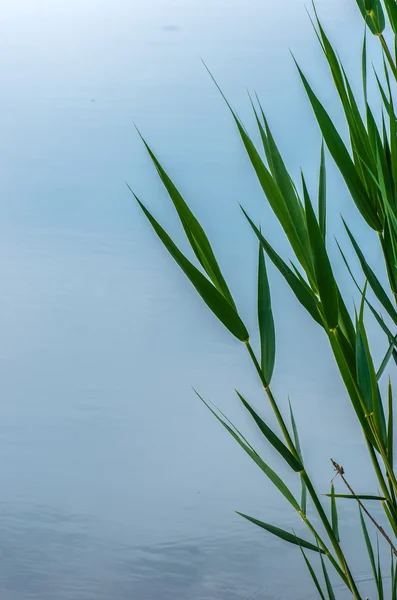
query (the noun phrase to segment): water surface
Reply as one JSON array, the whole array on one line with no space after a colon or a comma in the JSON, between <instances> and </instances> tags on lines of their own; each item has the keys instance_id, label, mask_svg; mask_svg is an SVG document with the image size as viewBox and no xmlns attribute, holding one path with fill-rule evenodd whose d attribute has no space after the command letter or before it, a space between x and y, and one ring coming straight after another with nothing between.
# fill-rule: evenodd
<instances>
[{"instance_id":1,"label":"water surface","mask_svg":"<svg viewBox=\"0 0 397 600\"><path fill-rule=\"evenodd\" d=\"M272 419L243 349L216 323L154 237L124 185L126 179L185 249L180 227L133 127L134 121L156 150L208 231L244 318L254 331L256 244L237 207L240 202L259 220L279 250L289 253L251 172L228 113L200 60L204 58L243 119L254 126L245 88L258 91L292 173L297 177L303 165L313 186L321 142L289 53L291 47L341 124L342 118L302 0L180 0L48 1L15 0L4 5L0 19L1 122L0 317L0 476L0 593L5 600L51 600L112 598L146 600L307 599L315 596L298 551L239 519L234 508L303 534L302 524L197 400L191 385L228 411L298 493L296 482L260 439L233 395L236 386ZM331 475L330 455L344 464L354 482L370 486L359 432L321 333L297 306L276 273L271 272L278 345L274 387L284 411L290 393L294 404L309 468L320 488L328 492ZM318 9L350 70L357 69L362 23L353 0L317 1ZM357 215L330 163L330 226L340 233L339 210L353 223ZM365 581L369 571L352 536L353 506L342 509L342 529L359 576ZM374 259L379 250L368 245ZM347 280L339 263L340 280Z\"/></svg>"}]
</instances>

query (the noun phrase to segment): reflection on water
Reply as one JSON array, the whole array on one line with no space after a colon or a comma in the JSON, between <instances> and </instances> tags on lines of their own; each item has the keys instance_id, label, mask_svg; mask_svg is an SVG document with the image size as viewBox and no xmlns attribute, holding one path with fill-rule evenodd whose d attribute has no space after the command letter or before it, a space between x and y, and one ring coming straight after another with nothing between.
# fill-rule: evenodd
<instances>
[{"instance_id":1,"label":"reflection on water","mask_svg":"<svg viewBox=\"0 0 397 600\"><path fill-rule=\"evenodd\" d=\"M301 574L294 561L290 562L288 579L294 577L294 586L286 580L284 566L288 553L282 544L261 542L245 533L235 536L198 538L148 546L123 545L111 538L102 537L97 530L97 524L93 519L58 513L51 513L39 506L11 506L2 504L1 508L0 583L7 598L58 599L83 598L87 600L98 598L136 598L150 600L154 598L182 600L186 598L194 600L258 599L281 600L290 591L297 600L314 597L301 586L307 582L306 573ZM272 573L271 579L261 577L262 572Z\"/></svg>"}]
</instances>

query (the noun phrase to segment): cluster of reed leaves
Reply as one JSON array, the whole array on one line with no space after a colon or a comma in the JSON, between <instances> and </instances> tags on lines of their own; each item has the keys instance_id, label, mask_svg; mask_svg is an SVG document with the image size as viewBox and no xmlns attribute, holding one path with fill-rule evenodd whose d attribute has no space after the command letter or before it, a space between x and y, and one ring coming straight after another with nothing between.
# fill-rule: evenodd
<instances>
[{"instance_id":1,"label":"cluster of reed leaves","mask_svg":"<svg viewBox=\"0 0 397 600\"><path fill-rule=\"evenodd\" d=\"M350 142L347 146L298 64L297 69L322 135L317 199L310 197L303 172L298 189L285 166L258 97L251 101L263 148L259 151L240 119L226 101L240 137L265 196L276 216L293 251L294 259L289 264L274 250L253 218L242 208L243 213L258 241L257 315L260 341L260 355L256 355L250 343L250 337L204 230L147 143L143 141L174 206L196 259L196 265L185 256L159 223L135 194L135 198L160 239L216 317L246 348L277 420L278 432L271 428L239 391L237 395L266 440L301 480L302 495L298 500L284 482L220 410L200 397L214 416L265 474L303 520L308 529L308 539L299 537L293 532L240 513L245 519L299 548L321 599L336 597L328 570L332 567L356 600L363 597L346 559L338 529L338 503L349 500L357 503L361 527L379 600L387 595L379 554L379 542L390 548L391 597L397 600L397 552L394 540L397 536L397 480L394 469L393 446L393 389L389 379L387 398L382 398L379 382L391 357L397 362L397 336L389 329L397 326L397 122L392 91L397 79L397 42L391 52L384 36L385 27L389 26L388 36L397 40L397 0L356 0L365 21L365 29L379 38L383 59L382 73L374 73L382 104L381 114L375 117L369 105L367 95L367 54L365 33L362 51L362 97L357 101L346 73L313 7L312 23L329 68L346 120ZM321 494L316 490L306 469L292 408L287 423L272 392L271 383L275 357L275 331L265 256L282 275L298 301L323 331L327 338L361 428L380 490L378 494L356 495L340 466L334 463L336 474L342 478L348 493L336 494L332 484L327 509ZM352 311L346 304L334 275L327 247L326 222L326 179L325 146L334 161L362 218L378 235L390 289L385 288L367 261L363 250L345 221L346 233L362 269L362 283L355 280L341 247L342 256L360 294L360 305ZM373 315L387 339L387 350L380 365L376 368L367 333L365 314ZM383 506L387 531L372 517L370 504L375 501ZM322 530L308 518L309 503ZM308 551L319 558L319 564L314 566ZM378 550L373 549L374 533L378 535ZM389 326L380 314L387 312Z\"/></svg>"}]
</instances>

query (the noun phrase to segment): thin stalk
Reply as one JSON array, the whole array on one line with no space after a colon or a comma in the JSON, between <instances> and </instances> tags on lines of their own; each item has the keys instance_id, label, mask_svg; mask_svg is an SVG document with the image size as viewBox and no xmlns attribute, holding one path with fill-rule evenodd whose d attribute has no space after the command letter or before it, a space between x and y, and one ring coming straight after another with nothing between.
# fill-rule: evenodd
<instances>
[{"instance_id":1,"label":"thin stalk","mask_svg":"<svg viewBox=\"0 0 397 600\"><path fill-rule=\"evenodd\" d=\"M281 414L275 399L272 393L268 384L265 379L261 368L248 340L245 344L263 386L267 395L280 427L286 441L290 450L295 457L300 461L300 458Z\"/></svg>"},{"instance_id":2,"label":"thin stalk","mask_svg":"<svg viewBox=\"0 0 397 600\"><path fill-rule=\"evenodd\" d=\"M356 496L356 499L359 505L374 525L385 539L390 546L391 549L395 556L397 556L397 550L390 538L385 531L381 525L380 526L370 513L362 502L360 498L358 498L356 494L350 485L345 477L345 473L343 468L331 458L331 461L335 469L350 492L354 496Z\"/></svg>"},{"instance_id":3,"label":"thin stalk","mask_svg":"<svg viewBox=\"0 0 397 600\"><path fill-rule=\"evenodd\" d=\"M348 586L355 599L360 600L361 597L347 564L345 557L339 543L336 538L330 523L308 475L307 475L306 471L302 476L318 513L326 531L332 545L348 581Z\"/></svg>"},{"instance_id":4,"label":"thin stalk","mask_svg":"<svg viewBox=\"0 0 397 600\"><path fill-rule=\"evenodd\" d=\"M381 34L378 36L384 52L389 64L393 74L396 80L397 80L397 68L390 51L384 38L383 34Z\"/></svg>"},{"instance_id":5,"label":"thin stalk","mask_svg":"<svg viewBox=\"0 0 397 600\"><path fill-rule=\"evenodd\" d=\"M349 569L341 547L334 534L332 527L317 495L308 473L304 470L299 473L308 490L334 550L342 569L331 555L327 554L331 562L349 589L356 600L362 600L353 578ZM263 386L268 397L285 439L292 453L299 458L294 444L282 417L269 385L264 376L260 366L248 340L245 344ZM311 526L306 516L300 511L300 515L310 528ZM313 528L313 531L317 539L318 535Z\"/></svg>"}]
</instances>

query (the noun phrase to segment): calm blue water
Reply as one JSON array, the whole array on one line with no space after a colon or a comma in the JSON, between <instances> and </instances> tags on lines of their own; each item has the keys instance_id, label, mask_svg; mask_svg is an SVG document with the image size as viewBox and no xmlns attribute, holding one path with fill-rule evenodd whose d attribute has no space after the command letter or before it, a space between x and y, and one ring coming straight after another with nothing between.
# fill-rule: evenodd
<instances>
[{"instance_id":1,"label":"calm blue water","mask_svg":"<svg viewBox=\"0 0 397 600\"><path fill-rule=\"evenodd\" d=\"M258 91L292 174L297 177L302 165L314 187L321 142L289 53L291 47L339 123L343 121L302 0L111 0L70 0L66 2L14 0L3 5L0 18L0 130L0 196L0 595L3 600L135 599L140 600L308 599L315 596L298 552L235 516L234 509L303 533L299 520L193 395L192 385L227 411L261 447L262 442L233 395L235 386L268 414L257 381L242 348L215 321L160 246L125 187L126 180L186 249L179 225L132 125L136 123L159 155L206 228L247 324L254 330L256 244L237 207L241 202L260 222L278 249L288 255L288 249L261 195L224 104L200 61L204 58L243 119L254 126L245 88ZM370 485L358 430L321 333L296 305L278 275L270 271L279 349L273 386L284 410L291 394L309 467L320 488L327 492L332 474L330 455L343 464L358 487ZM349 70L357 70L362 23L353 0L317 1L319 11ZM338 210L353 224L356 212L330 161L330 227L342 236ZM365 581L369 571L351 534L353 506L342 509L342 529L359 575ZM263 452L295 491L297 483L265 446ZM338 257L336 267L341 280L347 279ZM374 259L379 250L368 243Z\"/></svg>"}]
</instances>

